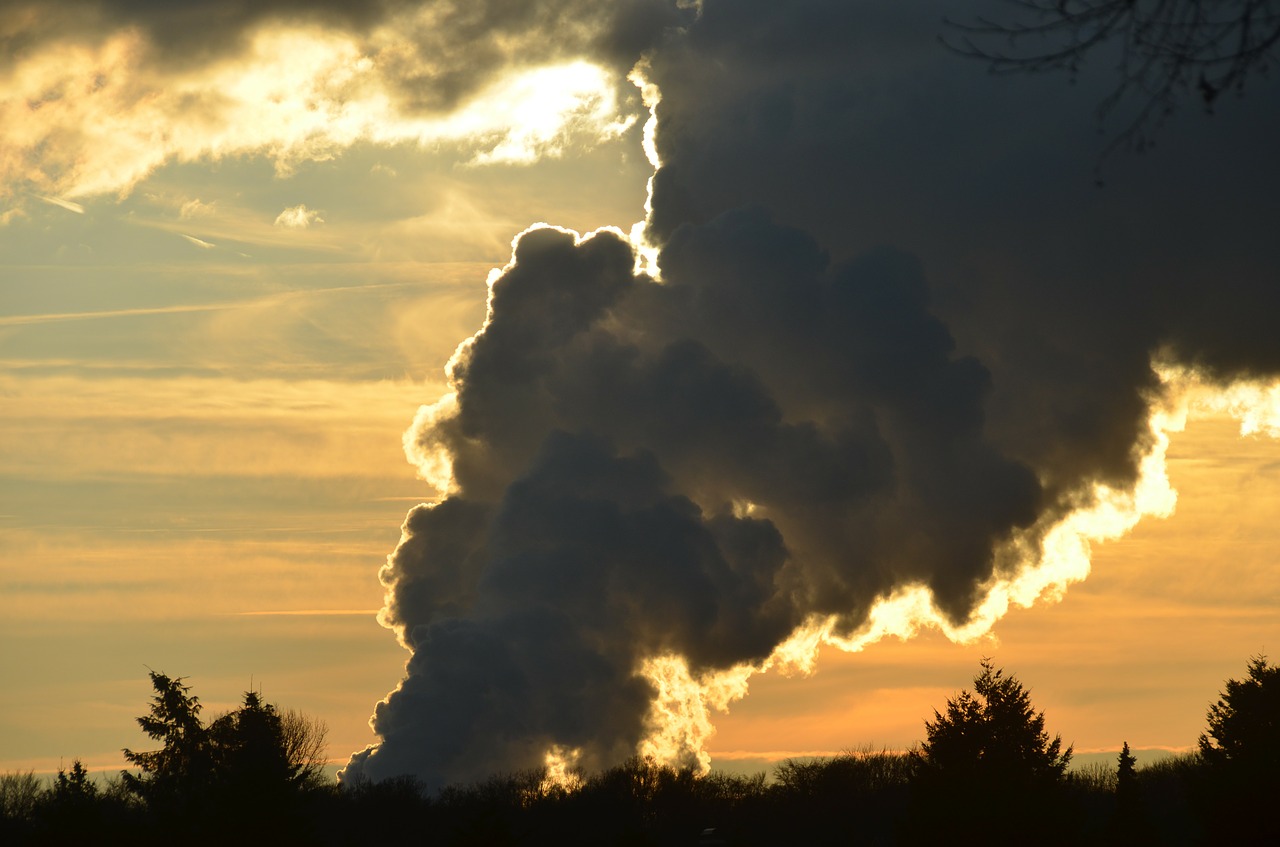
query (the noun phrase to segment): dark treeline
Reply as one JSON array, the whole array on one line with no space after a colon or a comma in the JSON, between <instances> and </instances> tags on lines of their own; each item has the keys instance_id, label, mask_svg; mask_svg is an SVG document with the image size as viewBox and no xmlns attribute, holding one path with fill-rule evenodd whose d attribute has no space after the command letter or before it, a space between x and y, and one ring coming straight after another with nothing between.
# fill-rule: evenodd
<instances>
[{"instance_id":1,"label":"dark treeline","mask_svg":"<svg viewBox=\"0 0 1280 847\"><path fill-rule=\"evenodd\" d=\"M138 725L162 746L150 752L123 751L132 769L104 783L94 782L78 760L47 785L29 772L0 775L0 844L125 843L135 845L240 843L346 845L386 842L431 845L579 844L674 845L909 844L1280 844L1280 818L1273 807L1280 794L1280 669L1257 656L1243 680L1228 680L1219 700L1210 707L1198 751L1139 768L1126 743L1114 765L1068 770L1073 750L1048 734L1022 683L985 661L971 691L963 691L925 722L926 740L908 753L864 751L816 761L785 761L773 776L699 775L637 758L598 774L576 776L571 786L550 785L544 772L517 773L429 793L412 777L338 787L322 778L324 726L294 712L283 712L249 691L241 707L204 724L199 702L182 680L152 673L156 696Z\"/></svg>"}]
</instances>

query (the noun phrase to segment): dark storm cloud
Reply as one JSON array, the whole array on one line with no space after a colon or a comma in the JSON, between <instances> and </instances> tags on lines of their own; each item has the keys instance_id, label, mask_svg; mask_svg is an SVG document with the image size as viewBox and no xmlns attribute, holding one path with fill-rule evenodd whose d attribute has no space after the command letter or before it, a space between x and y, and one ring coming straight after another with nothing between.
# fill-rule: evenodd
<instances>
[{"instance_id":1,"label":"dark storm cloud","mask_svg":"<svg viewBox=\"0 0 1280 847\"><path fill-rule=\"evenodd\" d=\"M389 619L415 651L405 681L376 712L382 744L353 758L348 777L415 773L433 783L537 764L550 745L580 748L589 767L616 761L636 750L655 691L634 671L645 658L673 651L697 673L759 662L807 617L835 615L842 631L856 630L876 599L904 585L925 584L952 621L964 621L992 575L1011 575L998 548L1019 535L1032 544L1051 521L1088 498L1095 482L1130 483L1144 442L1157 354L1200 365L1220 376L1280 372L1280 343L1268 324L1276 313L1274 203L1279 191L1273 88L1252 90L1235 113L1171 122L1167 149L1123 163L1105 190L1092 185L1098 139L1091 107L1109 88L1105 73L1084 73L1075 87L1053 78L993 79L936 44L949 3L705 0L699 20L651 53L647 75L662 90L651 232L660 245L661 284L633 274L630 248L610 232L582 241L550 228L527 232L491 293L491 318L452 366L458 406L414 433L423 451L442 445L452 457L456 488L441 504L416 508L386 569Z\"/></svg>"},{"instance_id":2,"label":"dark storm cloud","mask_svg":"<svg viewBox=\"0 0 1280 847\"><path fill-rule=\"evenodd\" d=\"M1268 152L1276 140L1275 86L1259 87L1209 120L1191 110L1171 122L1150 155L1107 162L1109 184L1101 191L1091 183L1092 169L1105 142L1094 122L1094 107L1114 83L1105 54L1096 56L1073 87L1062 76L990 78L982 68L936 47L943 17L981 16L983 9L959 3L855 4L810 0L795 4L710 0L690 37L657 54L650 75L663 91L658 146L664 166L655 180L654 226L660 238L744 204L764 204L782 221L803 227L838 257L890 242L920 257L930 278L938 311L965 350L974 353L994 375L988 426L1005 450L1031 465L1056 488L1072 488L1091 476L1120 482L1133 474L1133 447L1145 425L1151 354L1161 347L1227 375L1279 364L1268 323L1280 297L1269 283L1278 259L1271 226L1280 173ZM806 40L819 22L823 38Z\"/></svg>"}]
</instances>

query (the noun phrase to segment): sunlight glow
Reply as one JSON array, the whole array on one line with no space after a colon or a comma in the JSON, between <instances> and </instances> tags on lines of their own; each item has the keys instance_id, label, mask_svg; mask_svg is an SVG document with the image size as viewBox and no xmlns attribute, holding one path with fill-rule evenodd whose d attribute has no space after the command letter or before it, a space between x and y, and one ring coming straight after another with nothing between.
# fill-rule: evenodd
<instances>
[{"instance_id":1,"label":"sunlight glow","mask_svg":"<svg viewBox=\"0 0 1280 847\"><path fill-rule=\"evenodd\" d=\"M643 62L636 65L628 76L628 80L640 89L643 103L648 110L648 117L643 127L642 147L647 160L656 172L661 166L656 141L658 122L656 111L662 97L657 85L648 81L644 75L646 69ZM651 173L646 183L646 198L644 204L645 218L631 226L629 238L636 252L635 274L645 273L657 280L661 279L657 260L659 249L648 238L647 223L652 213L653 188L655 175Z\"/></svg>"},{"instance_id":2,"label":"sunlight glow","mask_svg":"<svg viewBox=\"0 0 1280 847\"><path fill-rule=\"evenodd\" d=\"M447 447L437 435L437 425L440 421L454 417L458 412L457 391L451 391L433 403L420 406L410 427L404 432L402 440L406 458L409 463L416 466L420 477L434 488L438 498L444 498L457 489L453 474L452 458Z\"/></svg>"},{"instance_id":3,"label":"sunlight glow","mask_svg":"<svg viewBox=\"0 0 1280 847\"><path fill-rule=\"evenodd\" d=\"M288 176L303 162L329 160L360 140L381 144L459 145L471 152L470 165L527 164L544 157L559 157L572 145L588 146L620 136L637 118L621 114L612 77L605 69L584 61L512 69L446 113L411 112L395 88L383 53L370 53L348 35L318 28L258 29L241 54L180 73L155 69L150 47L136 30L113 32L94 45L67 41L18 60L0 76L0 200L21 189L75 212L79 206L70 199L112 193L127 195L140 180L165 163L261 154L274 162L278 175Z\"/></svg>"},{"instance_id":4,"label":"sunlight glow","mask_svg":"<svg viewBox=\"0 0 1280 847\"><path fill-rule=\"evenodd\" d=\"M863 627L846 638L835 633L837 618L815 618L798 628L759 666L743 665L695 679L682 657L660 656L645 661L637 671L657 692L651 711L648 734L637 751L669 765L692 765L705 774L711 759L704 744L715 731L710 710L726 712L731 703L747 695L750 677L775 668L785 674L814 672L820 648L828 644L848 652L858 652L889 636L906 640L931 627L955 643L968 644L990 635L993 627L1013 606L1028 608L1038 601L1059 602L1070 585L1085 579L1090 572L1092 544L1121 538L1145 516L1171 517L1178 498L1167 477L1166 460L1171 434L1183 431L1190 416L1227 413L1240 421L1242 435L1261 433L1280 437L1280 382L1241 381L1225 386L1216 385L1191 369L1157 362L1153 366L1164 388L1153 402L1149 423L1149 447L1139 462L1139 474L1131 491L1097 484L1079 497L1080 507L1050 525L1030 528L997 550L997 561L1014 563L1011 576L998 574L986 587L985 596L967 622L957 626L935 607L930 591L923 585L904 586L874 604Z\"/></svg>"},{"instance_id":5,"label":"sunlight glow","mask_svg":"<svg viewBox=\"0 0 1280 847\"><path fill-rule=\"evenodd\" d=\"M576 244L580 244L602 233L609 233L625 241L628 237L615 227L602 227L584 234L568 228L537 222L525 228L511 240L511 257L502 268L491 268L486 280L489 291L484 320L479 330L459 343L446 365L445 372L452 390L433 403L420 406L412 423L402 435L402 442L406 460L418 468L419 476L434 487L438 499L446 497L457 491L450 452L438 430L442 423L456 417L459 411L455 369L467 352L485 332L493 319L492 288L499 279L516 265L516 246L527 233L543 229L552 229L572 236Z\"/></svg>"},{"instance_id":6,"label":"sunlight glow","mask_svg":"<svg viewBox=\"0 0 1280 847\"><path fill-rule=\"evenodd\" d=\"M546 753L544 759L544 775L539 785L539 794L543 796L554 793L575 791L582 787L583 781L578 764L582 751L578 748L570 748L554 744Z\"/></svg>"},{"instance_id":7,"label":"sunlight glow","mask_svg":"<svg viewBox=\"0 0 1280 847\"><path fill-rule=\"evenodd\" d=\"M648 732L636 751L642 757L651 757L659 763L677 767L691 767L700 775L710 771L710 755L705 749L706 742L715 731L710 718L710 709L725 711L730 703L746 695L749 677L758 670L746 665L702 678L692 677L687 662L681 657L671 654L650 658L643 663L638 673L653 685L656 692L648 719Z\"/></svg>"}]
</instances>

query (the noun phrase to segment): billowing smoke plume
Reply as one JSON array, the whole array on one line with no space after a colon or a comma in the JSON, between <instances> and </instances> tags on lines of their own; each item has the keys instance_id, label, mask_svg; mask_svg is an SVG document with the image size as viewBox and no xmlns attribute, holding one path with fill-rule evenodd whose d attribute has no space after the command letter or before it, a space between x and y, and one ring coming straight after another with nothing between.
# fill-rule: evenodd
<instances>
[{"instance_id":1,"label":"billowing smoke plume","mask_svg":"<svg viewBox=\"0 0 1280 847\"><path fill-rule=\"evenodd\" d=\"M992 584L1033 560L1050 526L1095 497L1096 485L1131 486L1153 437L1148 422L1159 381L1152 361L1177 361L1219 378L1280 372L1280 343L1269 325L1280 304L1274 226L1276 116L1264 109L1176 127L1167 158L1137 160L1104 192L1090 181L1097 142L1089 108L1104 81L992 80L935 45L946 3L704 0L697 20L647 55L643 74L661 93L649 238L660 248L661 282L636 273L633 246L612 230L584 237L542 226L521 235L510 264L492 280L488 322L450 364L454 395L422 411L408 450L448 489L442 501L413 509L382 577L389 590L385 618L413 651L403 683L378 707L373 724L383 743L353 757L346 775L378 779L410 772L434 784L542 764L548 749L573 751L588 768L630 756L655 728L656 681L637 672L654 657L679 656L694 680L765 663L799 626L830 619L837 635L857 632L877 600L908 586L926 586L945 621L964 623ZM1251 92L1264 105L1275 91Z\"/></svg>"}]
</instances>

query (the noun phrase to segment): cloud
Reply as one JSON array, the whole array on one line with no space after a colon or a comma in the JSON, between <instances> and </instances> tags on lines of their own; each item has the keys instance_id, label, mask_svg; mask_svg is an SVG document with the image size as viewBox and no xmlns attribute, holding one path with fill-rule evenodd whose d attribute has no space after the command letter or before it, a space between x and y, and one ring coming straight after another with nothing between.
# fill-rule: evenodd
<instances>
[{"instance_id":1,"label":"cloud","mask_svg":"<svg viewBox=\"0 0 1280 847\"><path fill-rule=\"evenodd\" d=\"M179 209L178 216L180 220L189 220L195 218L213 216L216 212L216 202L205 203L197 198L193 198L182 203Z\"/></svg>"},{"instance_id":2,"label":"cloud","mask_svg":"<svg viewBox=\"0 0 1280 847\"><path fill-rule=\"evenodd\" d=\"M308 209L304 203L284 209L275 219L274 225L289 228L306 229L315 224L325 223L318 211Z\"/></svg>"},{"instance_id":3,"label":"cloud","mask_svg":"<svg viewBox=\"0 0 1280 847\"><path fill-rule=\"evenodd\" d=\"M187 234L179 233L180 237L199 248L206 250L213 249L218 245Z\"/></svg>"},{"instance_id":4,"label":"cloud","mask_svg":"<svg viewBox=\"0 0 1280 847\"><path fill-rule=\"evenodd\" d=\"M126 193L162 164L247 154L267 156L286 176L302 162L328 160L358 141L386 144L461 145L478 164L519 163L559 154L571 143L589 144L618 135L630 122L618 95L629 90L622 80L633 58L620 65L612 26L643 24L623 41L651 42L672 19L661 0L634 0L618 5L569 0L531 4L504 3L361 4L357 13L340 4L204 2L169 8L145 3L62 1L11 13L5 39L12 49L0 64L0 199L21 188L62 198Z\"/></svg>"},{"instance_id":5,"label":"cloud","mask_svg":"<svg viewBox=\"0 0 1280 847\"><path fill-rule=\"evenodd\" d=\"M0 327L64 322L71 321L106 319L147 315L161 315L211 311L229 307L225 305L193 304L188 305L124 309L84 312L60 313L50 313L0 316ZM207 249L216 246L188 236L183 237Z\"/></svg>"},{"instance_id":6,"label":"cloud","mask_svg":"<svg viewBox=\"0 0 1280 847\"><path fill-rule=\"evenodd\" d=\"M391 592L385 618L415 650L408 679L379 711L374 725L386 742L359 766L377 778L407 766L433 781L474 777L497 768L537 765L551 743L577 749L588 767L612 762L646 737L655 690L634 672L650 656L681 655L695 676L763 663L793 630L813 615L837 615L848 632L859 626L872 599L907 581L929 584L940 605L961 619L992 569L991 547L1034 521L1041 491L1033 473L986 443L979 411L988 376L975 361L952 355L948 332L927 310L923 278L910 258L889 251L835 266L809 237L756 210L727 214L704 227L685 229L663 249L663 285L632 275L634 254L622 237L605 231L582 241L561 230L540 227L521 236L508 269L493 283L489 321L451 364L457 400L450 413L424 418L414 446L421 457L448 452L455 494L409 515L402 544L382 574ZM484 740L512 718L502 710L540 700L518 718L526 731L495 746ZM457 690L491 692L495 712L483 713Z\"/></svg>"},{"instance_id":7,"label":"cloud","mask_svg":"<svg viewBox=\"0 0 1280 847\"><path fill-rule=\"evenodd\" d=\"M56 206L80 215L84 214L85 210L83 205L64 199L42 195L35 195L42 201L48 204Z\"/></svg>"},{"instance_id":8,"label":"cloud","mask_svg":"<svg viewBox=\"0 0 1280 847\"><path fill-rule=\"evenodd\" d=\"M1013 603L1029 604L1087 575L1089 540L1117 537L1144 513L1169 512L1174 495L1163 478L1162 377L1152 363L1169 358L1199 370L1212 382L1280 372L1273 235L1265 223L1278 189L1272 153L1251 122L1276 123L1266 91L1251 92L1245 112L1214 124L1184 124L1162 160L1142 159L1103 193L1093 187L1093 102L1110 80L1085 72L1074 90L1043 79L996 80L937 46L940 4L703 0L697 21L649 53L644 77L661 91L648 236L658 247L662 283L636 273L632 245L614 231L586 237L540 225L520 235L509 264L491 280L488 320L450 362L451 397L419 413L406 450L432 480L447 474L439 502L412 510L381 577L389 592L383 619L413 651L404 681L378 706L373 723L383 742L354 756L343 778L419 775L433 785L542 764L549 748L568 749L591 768L649 748L678 763L701 764L707 709L741 695L749 673L790 657L803 664L825 637L855 649L888 633L907 637L927 622L960 639L984 631ZM1206 143L1223 152L1212 171L1201 166Z\"/></svg>"}]
</instances>

